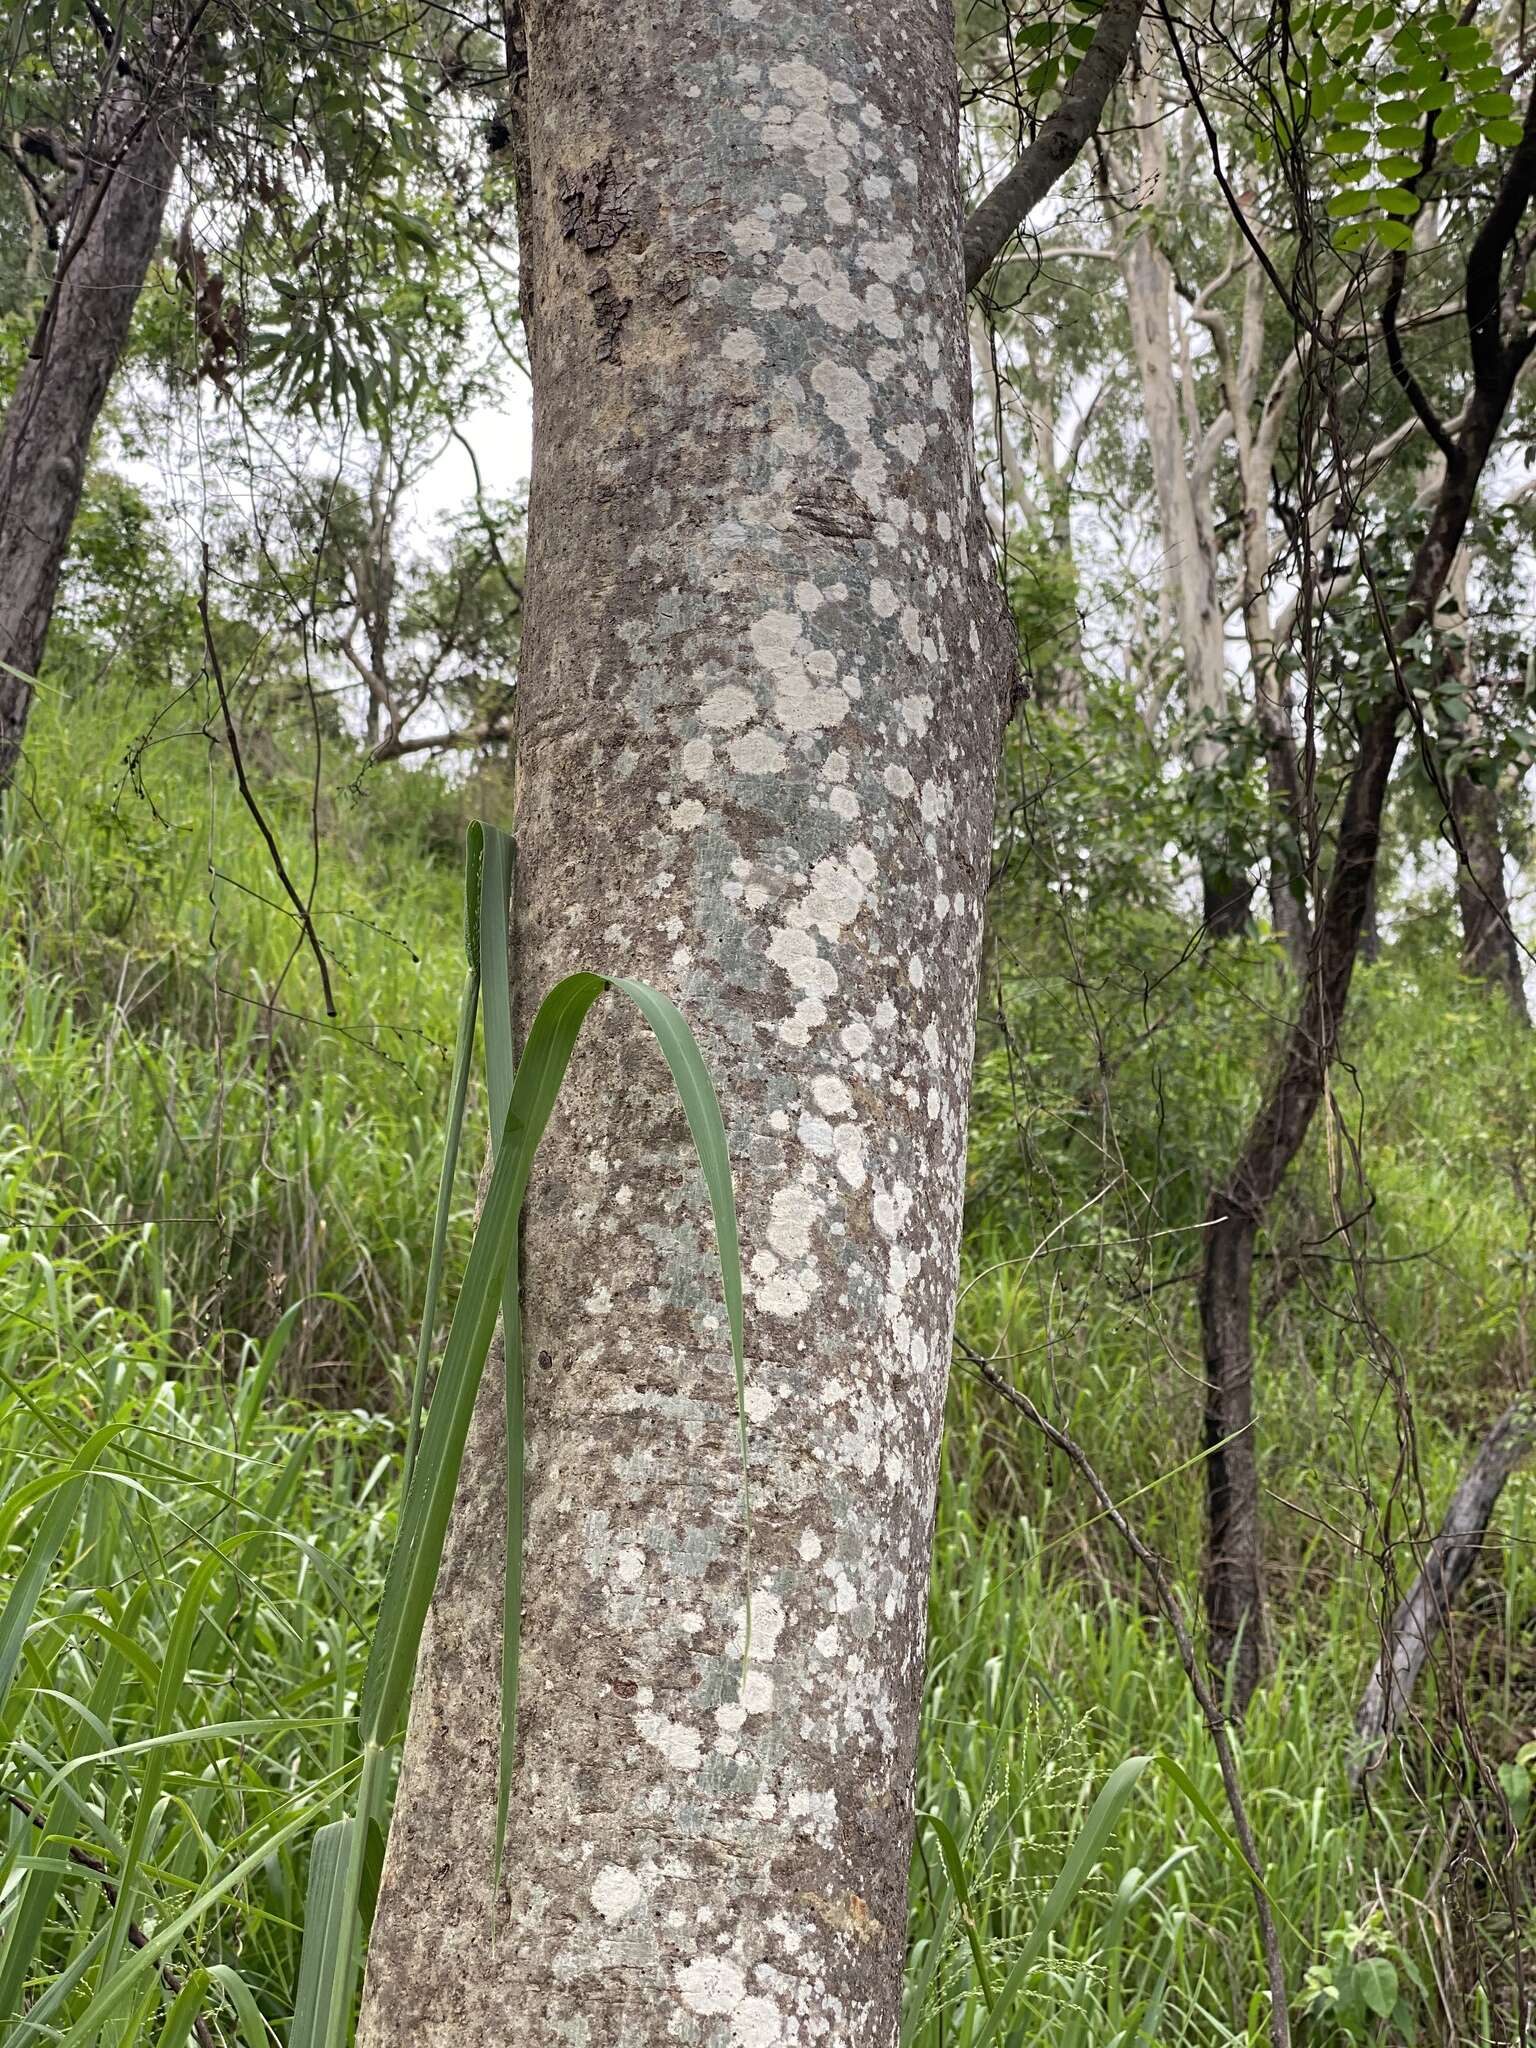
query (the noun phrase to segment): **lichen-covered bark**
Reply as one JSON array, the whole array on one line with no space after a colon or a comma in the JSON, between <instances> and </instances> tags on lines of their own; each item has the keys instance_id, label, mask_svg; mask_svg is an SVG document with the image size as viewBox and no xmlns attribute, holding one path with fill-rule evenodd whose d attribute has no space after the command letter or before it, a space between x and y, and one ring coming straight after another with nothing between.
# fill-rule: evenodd
<instances>
[{"instance_id":1,"label":"lichen-covered bark","mask_svg":"<svg viewBox=\"0 0 1536 2048\"><path fill-rule=\"evenodd\" d=\"M181 65L160 65L165 48L175 40L170 23L155 19L141 51L142 65L119 75L101 107L56 265L55 281L0 433L0 790L10 782L19 756L52 611L61 568L82 489L91 436L128 335L133 310L155 251L181 140Z\"/></svg>"},{"instance_id":2,"label":"lichen-covered bark","mask_svg":"<svg viewBox=\"0 0 1536 2048\"><path fill-rule=\"evenodd\" d=\"M520 1745L505 1889L490 1898L500 1574L497 1390L482 1405L420 1677L368 1973L361 2038L371 2048L524 2041L578 2044L884 2044L895 2040L932 1505L953 1301L973 1014L996 744L1010 675L1007 624L974 519L949 12L936 0L850 10L829 0L734 0L720 9L545 0L525 11L528 184L523 254L535 382L535 448L519 729L515 975L521 1020L557 975L581 965L642 975L681 1001L721 1086L747 1257L752 1540L743 1537L731 1376L702 1197L661 1060L617 1007L598 1013L531 1191L524 1260L529 1462ZM750 1581L754 1624L743 1678L743 1601Z\"/></svg>"},{"instance_id":3,"label":"lichen-covered bark","mask_svg":"<svg viewBox=\"0 0 1536 2048\"><path fill-rule=\"evenodd\" d=\"M1350 1764L1350 1779L1356 1790L1383 1759L1385 1747L1409 1711L1415 1687L1442 1631L1449 1626L1452 1609L1484 1549L1489 1527L1505 1484L1536 1445L1536 1409L1528 1392L1517 1397L1490 1429L1461 1480L1409 1590L1399 1602L1385 1628L1382 1647L1356 1714L1357 1751Z\"/></svg>"}]
</instances>

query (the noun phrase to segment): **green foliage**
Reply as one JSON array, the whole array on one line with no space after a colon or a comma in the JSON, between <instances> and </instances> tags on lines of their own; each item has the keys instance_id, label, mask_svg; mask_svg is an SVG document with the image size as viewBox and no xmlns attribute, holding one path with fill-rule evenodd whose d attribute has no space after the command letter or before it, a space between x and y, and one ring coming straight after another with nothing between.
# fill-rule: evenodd
<instances>
[{"instance_id":1,"label":"green foliage","mask_svg":"<svg viewBox=\"0 0 1536 2048\"><path fill-rule=\"evenodd\" d=\"M1533 1789L1533 1768L1536 1764L1536 1742L1521 1744L1512 1760L1499 1765L1497 1776L1509 1808L1511 1820L1516 1829L1523 1829L1530 1815Z\"/></svg>"},{"instance_id":2,"label":"green foliage","mask_svg":"<svg viewBox=\"0 0 1536 2048\"><path fill-rule=\"evenodd\" d=\"M1321 2039L1360 2044L1391 2039L1411 2044L1417 2039L1417 2014L1425 2008L1428 1996L1422 1974L1385 1927L1384 1916L1378 1912L1361 1921L1347 1920L1328 1931L1323 1940L1323 1958L1307 1971L1302 2006Z\"/></svg>"},{"instance_id":3,"label":"green foliage","mask_svg":"<svg viewBox=\"0 0 1536 2048\"><path fill-rule=\"evenodd\" d=\"M1304 93L1334 188L1326 206L1336 248L1349 253L1374 242L1386 249L1406 249L1412 241L1412 223L1426 196L1421 184L1428 154L1443 148L1457 170L1471 170L1485 153L1494 157L1518 143L1523 130L1487 27L1437 3L1405 8L1346 0L1325 0L1295 11L1291 83Z\"/></svg>"},{"instance_id":4,"label":"green foliage","mask_svg":"<svg viewBox=\"0 0 1536 2048\"><path fill-rule=\"evenodd\" d=\"M272 893L242 813L220 817L215 864L184 823L208 789L207 743L197 731L146 756L145 782L165 825L107 768L85 804L59 745L42 746L4 872L8 972L36 964L6 1056L14 1130L0 1151L0 1538L9 1582L52 1546L48 1509L81 1485L53 1566L20 1593L20 1658L0 1715L11 1807L0 1878L18 1936L0 1955L41 2029L88 2038L112 1939L111 1882L155 1950L119 1949L122 2037L154 2041L197 2000L219 2043L253 2044L320 2000L324 1979L299 1965L307 1889L321 1896L357 1776L352 1723L397 1527L406 1356L421 1292L460 981L458 795L428 774L369 779L366 818L330 799L321 901L346 910L343 1031L272 1014L252 1033L218 987L272 986L293 944L276 913L224 879ZM1430 1696L1407 1780L1383 1779L1368 1810L1352 1805L1341 1775L1351 1711L1371 1651L1374 1564L1333 1536L1365 1481L1389 1541L1410 1533L1413 1504L1384 1498L1397 1444L1378 1364L1383 1343L1411 1361L1426 1498L1442 1502L1526 1324L1535 1278L1518 1184L1536 1185L1536 1058L1449 968L1445 925L1419 915L1363 979L1347 1050L1369 1132L1372 1341L1329 1250L1327 1149L1319 1142L1260 1254L1280 1293L1261 1329L1271 1550L1278 1582L1308 1589L1275 1609L1277 1669L1244 1730L1240 1758L1299 2005L1312 1970L1317 2040L1407 2038L1443 2040L1435 1942L1476 1940L1432 1892L1438 1843L1417 1802L1478 1798L1488 1827L1507 1825ZM1257 2048L1266 2032L1250 1892L1221 1831L1222 1791L1199 1714L1145 1588L1069 1475L962 1373L953 1387L935 1549L931 1662L918 1775L925 1827L913 1885L909 2048L1046 2038L1067 2048ZM1180 795L1146 787L1132 714L1102 707L1081 746L1099 769L1027 786L1039 858L1001 884L991 1020L985 1022L960 1328L1078 1431L1192 1597L1199 1549L1198 1392L1186 1273L1207 1179L1251 1097L1285 970L1262 937L1205 960L1188 954L1178 877L1159 859ZM1466 1682L1516 1821L1533 1697L1520 1625L1533 1600L1530 1480L1514 1480L1478 1588ZM245 1279L237 1317L210 1313L216 1257L188 1222L214 1200L249 1203L238 1237L285 1245L285 1217L308 1218L335 1302ZM43 707L103 762L143 713L112 693ZM262 789L289 845L308 823L290 763L273 754ZM459 1176L446 1235L453 1300L471 1190ZM1059 875L1048 849L1099 840L1107 854ZM316 1413L326 1359L344 1359L342 1408ZM326 1146L298 1146L305 1098L323 1103ZM314 1014L302 961L284 1007ZM410 1055L404 1019L429 1020L433 1043ZM1377 2016L1386 1976L1395 1972L1394 2034ZM1372 1871L1385 1873L1390 1917L1376 1924ZM386 931L406 924L419 965Z\"/></svg>"},{"instance_id":5,"label":"green foliage","mask_svg":"<svg viewBox=\"0 0 1536 2048\"><path fill-rule=\"evenodd\" d=\"M400 375L440 380L464 347L464 246L457 213L496 211L511 193L493 194L476 117L444 92L486 96L496 92L504 66L500 14L447 16L428 0L368 0L344 19L316 0L261 0L234 10L216 2L191 12L195 25L175 89L188 111L185 167L194 202L178 232L176 261L145 305L141 333L162 372L212 380L223 393L242 362L270 403L370 425L396 398ZM90 131L102 89L100 14L79 0L28 0L9 17L0 107L6 130L44 130L58 138L61 158ZM152 86L182 49L172 16L140 2L125 9L121 32L130 61ZM12 291L36 310L48 285L54 233L47 254ZM62 165L37 183L46 201L67 175Z\"/></svg>"},{"instance_id":6,"label":"green foliage","mask_svg":"<svg viewBox=\"0 0 1536 2048\"><path fill-rule=\"evenodd\" d=\"M20 1660L0 1711L8 1810L0 1858L0 1886L11 1903L0 1969L8 2041L74 2038L108 1958L128 1945L141 1973L114 2040L158 2039L198 2003L222 2041L259 2048L258 2014L285 2015L296 1970L308 1837L334 1799L357 1638L377 1597L390 1520L394 1422L361 1409L318 1417L279 1393L296 1317L284 1316L266 1341L196 1346L126 1304L150 1291L146 1234L98 1224L86 1253L61 1250L76 1221L14 1127L0 1141L0 1465L6 1476L0 1535L10 1593L3 1628L21 1619ZM23 1567L54 1547L45 1585L23 1597ZM74 1511L49 1531L50 1502L69 1499ZM186 1981L179 1995L155 1971L162 1964Z\"/></svg>"}]
</instances>

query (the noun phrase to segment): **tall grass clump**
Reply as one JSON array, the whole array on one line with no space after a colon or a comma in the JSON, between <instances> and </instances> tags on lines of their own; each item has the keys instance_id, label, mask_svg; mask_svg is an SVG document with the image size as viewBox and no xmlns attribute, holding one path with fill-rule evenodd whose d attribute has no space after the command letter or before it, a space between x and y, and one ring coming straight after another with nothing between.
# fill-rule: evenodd
<instances>
[{"instance_id":1,"label":"tall grass clump","mask_svg":"<svg viewBox=\"0 0 1536 2048\"><path fill-rule=\"evenodd\" d=\"M8 2044L74 2039L95 1983L131 1956L144 1964L132 1997L113 2017L107 2041L153 2040L189 1984L217 2039L264 2048L267 2022L292 2009L310 1836L337 1807L347 1763L347 1723L393 1527L397 1428L392 1418L360 1409L320 1411L283 1394L285 1355L298 1323L291 1311L260 1341L231 1334L192 1350L174 1326L121 1304L153 1288L145 1230L100 1231L90 1258L61 1249L77 1223L13 1126L0 1136L0 1547L6 1598L0 1621L0 1759L6 1802L1 1874L0 2000Z\"/></svg>"}]
</instances>

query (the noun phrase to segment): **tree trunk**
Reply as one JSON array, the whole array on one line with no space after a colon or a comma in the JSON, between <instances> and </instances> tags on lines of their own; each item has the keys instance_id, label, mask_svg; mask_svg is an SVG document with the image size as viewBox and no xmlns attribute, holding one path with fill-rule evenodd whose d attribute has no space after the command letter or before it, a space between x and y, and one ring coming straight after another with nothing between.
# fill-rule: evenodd
<instances>
[{"instance_id":1,"label":"tree trunk","mask_svg":"<svg viewBox=\"0 0 1536 2048\"><path fill-rule=\"evenodd\" d=\"M1272 554L1265 521L1281 407L1258 405L1270 286L1257 262L1246 265L1239 342L1234 351L1223 318L1208 315L1217 347L1236 449L1240 513L1242 615L1253 676L1255 717L1264 748L1271 813L1268 886L1273 924L1298 975L1305 971L1311 940L1305 865L1306 808L1271 606Z\"/></svg>"},{"instance_id":2,"label":"tree trunk","mask_svg":"<svg viewBox=\"0 0 1536 2048\"><path fill-rule=\"evenodd\" d=\"M1463 934L1462 963L1464 971L1503 993L1520 1022L1529 1024L1521 957L1512 927L1496 790L1461 773L1451 783L1451 808L1464 859L1458 861L1457 890Z\"/></svg>"},{"instance_id":3,"label":"tree trunk","mask_svg":"<svg viewBox=\"0 0 1536 2048\"><path fill-rule=\"evenodd\" d=\"M748 1271L752 1642L743 1684L744 1539L730 1369L702 1201L661 1059L617 1010L598 1013L531 1190L524 1249L528 1470L519 1747L505 1890L491 1898L501 1557L500 1388L485 1394L423 1655L371 1950L360 2037L366 2048L525 2041L890 2044L896 2037L930 1537L957 1257L974 1006L997 742L1012 679L1011 630L992 576L971 466L950 15L937 0L851 10L824 0L702 8L545 0L525 11L528 172L522 257L536 398L526 626L520 675L514 1001L522 1024L554 978L580 965L646 977L682 1003L718 1082L730 1130Z\"/></svg>"},{"instance_id":4,"label":"tree trunk","mask_svg":"<svg viewBox=\"0 0 1536 2048\"><path fill-rule=\"evenodd\" d=\"M1536 1444L1536 1407L1527 1393L1512 1403L1486 1436L1456 1492L1414 1582L1392 1616L1379 1657L1356 1715L1356 1733L1361 1745L1350 1767L1351 1782L1357 1787L1379 1761L1409 1705L1418 1678L1475 1563L1505 1483Z\"/></svg>"},{"instance_id":5,"label":"tree trunk","mask_svg":"<svg viewBox=\"0 0 1536 2048\"><path fill-rule=\"evenodd\" d=\"M1153 476L1163 552L1162 573L1177 628L1186 709L1196 730L1189 752L1197 779L1217 777L1228 755L1227 743L1212 728L1223 724L1229 712L1223 606L1217 578L1218 555L1208 477L1199 472L1182 393L1174 369L1177 348L1173 328L1174 272L1156 237L1156 210L1168 202L1169 170L1163 112L1154 77L1144 71L1131 91L1138 147L1137 230L1122 236L1119 250L1133 350L1142 398L1142 421ZM1235 937L1247 924L1253 886L1239 849L1207 845L1201 856L1203 926L1211 938Z\"/></svg>"},{"instance_id":6,"label":"tree trunk","mask_svg":"<svg viewBox=\"0 0 1536 2048\"><path fill-rule=\"evenodd\" d=\"M152 66L155 88L148 92L137 76L121 75L104 102L57 261L52 289L0 434L0 790L15 772L43 650L63 560L80 498L91 436L126 341L135 304L156 249L180 145L179 77Z\"/></svg>"}]
</instances>

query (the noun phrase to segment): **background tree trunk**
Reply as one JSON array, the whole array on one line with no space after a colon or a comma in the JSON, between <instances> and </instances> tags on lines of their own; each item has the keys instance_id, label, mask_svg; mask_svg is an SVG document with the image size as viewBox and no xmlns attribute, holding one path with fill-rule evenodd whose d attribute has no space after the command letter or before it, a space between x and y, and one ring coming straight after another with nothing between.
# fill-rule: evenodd
<instances>
[{"instance_id":1,"label":"background tree trunk","mask_svg":"<svg viewBox=\"0 0 1536 2048\"><path fill-rule=\"evenodd\" d=\"M1143 219L1119 243L1132 344L1142 395L1142 419L1153 475L1163 548L1162 573L1177 627L1186 710L1198 729L1189 751L1198 776L1216 776L1228 755L1227 743L1214 732L1229 716L1223 607L1217 579L1217 551L1207 479L1201 475L1174 367L1178 347L1173 328L1173 272L1156 236L1156 210L1169 204L1169 166L1162 106L1153 75L1143 71L1131 91L1138 154L1135 204ZM1236 936L1247 923L1253 888L1240 849L1208 846L1201 853L1202 921L1212 938Z\"/></svg>"},{"instance_id":2,"label":"background tree trunk","mask_svg":"<svg viewBox=\"0 0 1536 2048\"><path fill-rule=\"evenodd\" d=\"M1520 1022L1529 1024L1521 957L1511 919L1496 790L1461 773L1451 780L1451 808L1464 859L1458 862L1457 889L1463 935L1462 962L1464 971L1503 993Z\"/></svg>"},{"instance_id":3,"label":"background tree trunk","mask_svg":"<svg viewBox=\"0 0 1536 2048\"><path fill-rule=\"evenodd\" d=\"M1504 268L1536 186L1536 98L1527 101L1522 135L1465 262L1465 304L1472 385L1454 436L1430 416L1444 458L1441 477L1407 581L1405 600L1391 627L1393 683L1361 718L1357 748L1339 815L1332 869L1316 926L1300 1005L1285 1038L1279 1066L1229 1173L1213 1192L1207 1222L1199 1305L1207 1379L1205 1433L1210 1532L1206 1594L1212 1659L1231 1674L1233 1704L1242 1713L1257 1682L1262 1602L1258 1466L1253 1437L1251 1321L1253 1249L1267 1209L1303 1142L1327 1086L1375 880L1382 819L1399 737L1397 654L1435 615L1464 539L1479 485L1520 374L1536 343L1522 322L1504 325ZM1382 315L1390 344L1395 338L1395 289L1402 283L1400 263ZM1409 380L1417 409L1426 403Z\"/></svg>"},{"instance_id":4,"label":"background tree trunk","mask_svg":"<svg viewBox=\"0 0 1536 2048\"><path fill-rule=\"evenodd\" d=\"M1011 677L1011 635L976 512L962 282L951 20L940 0L849 10L825 0L705 8L546 0L525 12L529 177L522 265L531 311L535 436L519 735L515 965L520 1019L560 973L620 963L681 1001L717 1078L730 1128L748 1265L753 1638L742 1684L743 1541L730 1368L701 1197L662 1062L616 1011L599 1013L531 1192L524 1266L529 1468L519 1756L505 1894L490 1899L501 1556L499 1388L482 1404L419 1679L366 1985L361 2038L368 2048L502 2041L890 2044L896 2036L934 1480L952 1319L976 982L997 742Z\"/></svg>"},{"instance_id":5,"label":"background tree trunk","mask_svg":"<svg viewBox=\"0 0 1536 2048\"><path fill-rule=\"evenodd\" d=\"M1209 1523L1206 1601L1213 1663L1230 1674L1234 1709L1243 1713L1259 1680L1262 1580L1259 1484L1252 1392L1252 1263L1258 1231L1323 1098L1372 904L1383 811L1398 746L1399 699L1394 689L1364 719L1338 825L1332 871L1317 924L1299 1008L1287 1032L1280 1062L1229 1175L1215 1189L1208 1210L1199 1300L1207 1384L1204 1427ZM1469 411L1469 423L1435 501L1410 575L1406 605L1392 627L1395 643L1401 647L1432 616L1466 528L1479 481L1514 382L1514 368L1497 392Z\"/></svg>"},{"instance_id":6,"label":"background tree trunk","mask_svg":"<svg viewBox=\"0 0 1536 2048\"><path fill-rule=\"evenodd\" d=\"M33 693L29 682L40 666L62 563L82 490L91 436L128 335L133 310L155 251L179 151L182 110L172 87L181 76L179 66L170 78L157 68L152 92L134 75L120 75L103 105L57 260L55 281L0 434L0 790L10 783L22 744Z\"/></svg>"},{"instance_id":7,"label":"background tree trunk","mask_svg":"<svg viewBox=\"0 0 1536 2048\"><path fill-rule=\"evenodd\" d=\"M1456 1491L1415 1580L1389 1620L1381 1652L1356 1715L1356 1732L1362 1746L1349 1771L1356 1787L1378 1762L1408 1707L1419 1676L1476 1561L1504 1485L1536 1443L1536 1406L1528 1393L1517 1398L1491 1428Z\"/></svg>"}]
</instances>

